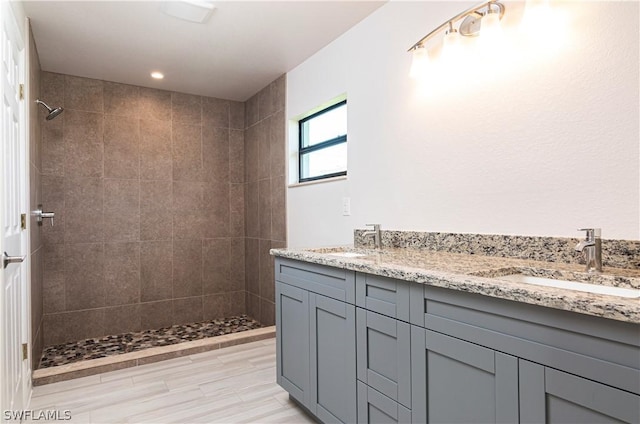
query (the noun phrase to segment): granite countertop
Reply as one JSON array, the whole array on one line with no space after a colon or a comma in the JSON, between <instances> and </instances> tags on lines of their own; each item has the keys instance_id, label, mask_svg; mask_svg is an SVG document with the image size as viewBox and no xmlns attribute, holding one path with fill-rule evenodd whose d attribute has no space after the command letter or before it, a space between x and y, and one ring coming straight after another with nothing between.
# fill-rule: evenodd
<instances>
[{"instance_id":1,"label":"granite countertop","mask_svg":"<svg viewBox=\"0 0 640 424\"><path fill-rule=\"evenodd\" d=\"M589 274L584 271L584 265L454 253L410 248L385 248L380 251L347 247L313 249L271 249L271 255L325 265L461 291L559 309L633 323L640 323L640 299L599 294L500 280L495 278L515 273L620 287L640 289L640 270L632 269L605 268L602 274ZM346 251L367 255L358 257L341 257L333 254Z\"/></svg>"}]
</instances>

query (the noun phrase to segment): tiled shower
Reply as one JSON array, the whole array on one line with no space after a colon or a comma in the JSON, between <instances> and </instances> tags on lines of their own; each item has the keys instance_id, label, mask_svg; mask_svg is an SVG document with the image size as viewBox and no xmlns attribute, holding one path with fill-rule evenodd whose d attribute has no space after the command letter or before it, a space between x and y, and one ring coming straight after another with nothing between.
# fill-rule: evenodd
<instances>
[{"instance_id":1,"label":"tiled shower","mask_svg":"<svg viewBox=\"0 0 640 424\"><path fill-rule=\"evenodd\" d=\"M285 246L285 76L278 78L246 102L227 100L141 87L41 71L39 97L51 104L66 108L63 114L50 122L39 116L41 165L35 171L41 179L41 201L45 210L56 213L53 227L47 221L38 229L42 239L42 259L32 274L42 272L41 310L38 310L38 290L32 289L33 320L43 342L34 344L33 358L39 359L42 347L78 340L246 314L266 325L274 324L273 262L268 249Z\"/></svg>"}]
</instances>

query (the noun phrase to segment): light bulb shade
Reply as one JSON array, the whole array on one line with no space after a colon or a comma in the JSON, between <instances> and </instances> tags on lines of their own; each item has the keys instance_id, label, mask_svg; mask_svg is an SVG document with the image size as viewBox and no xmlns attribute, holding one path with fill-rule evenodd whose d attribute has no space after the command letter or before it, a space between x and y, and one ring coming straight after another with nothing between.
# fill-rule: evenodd
<instances>
[{"instance_id":1,"label":"light bulb shade","mask_svg":"<svg viewBox=\"0 0 640 424\"><path fill-rule=\"evenodd\" d=\"M413 54L413 58L410 73L411 78L417 79L425 75L428 69L429 65L429 56L426 47L422 46L419 46L414 49Z\"/></svg>"},{"instance_id":2,"label":"light bulb shade","mask_svg":"<svg viewBox=\"0 0 640 424\"><path fill-rule=\"evenodd\" d=\"M491 11L483 17L481 21L480 40L485 50L494 50L500 47L503 41L503 34L500 22L500 14L495 12Z\"/></svg>"},{"instance_id":3,"label":"light bulb shade","mask_svg":"<svg viewBox=\"0 0 640 424\"><path fill-rule=\"evenodd\" d=\"M443 41L443 46L442 55L445 60L450 61L457 61L462 54L462 42L461 37L457 31L450 31L445 34Z\"/></svg>"}]
</instances>

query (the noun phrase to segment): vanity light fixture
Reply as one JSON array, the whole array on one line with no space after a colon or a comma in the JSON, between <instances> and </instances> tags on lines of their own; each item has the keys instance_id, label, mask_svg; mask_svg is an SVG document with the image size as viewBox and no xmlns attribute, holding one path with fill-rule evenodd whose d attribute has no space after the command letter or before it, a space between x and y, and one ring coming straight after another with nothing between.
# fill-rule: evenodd
<instances>
[{"instance_id":1,"label":"vanity light fixture","mask_svg":"<svg viewBox=\"0 0 640 424\"><path fill-rule=\"evenodd\" d=\"M150 76L155 79L157 79L159 80L164 78L164 74L160 72L156 71L152 72L151 72Z\"/></svg>"},{"instance_id":2,"label":"vanity light fixture","mask_svg":"<svg viewBox=\"0 0 640 424\"><path fill-rule=\"evenodd\" d=\"M444 49L443 54L446 56L452 54L446 50L459 50L460 40L460 36L469 37L479 36L493 39L498 38L501 32L500 21L504 15L505 11L505 5L498 1L489 1L468 9L445 22L426 35L407 50L413 53L413 60L410 75L412 78L416 78L423 74L426 69L429 58L426 43L445 30ZM453 26L460 22L457 31Z\"/></svg>"}]
</instances>

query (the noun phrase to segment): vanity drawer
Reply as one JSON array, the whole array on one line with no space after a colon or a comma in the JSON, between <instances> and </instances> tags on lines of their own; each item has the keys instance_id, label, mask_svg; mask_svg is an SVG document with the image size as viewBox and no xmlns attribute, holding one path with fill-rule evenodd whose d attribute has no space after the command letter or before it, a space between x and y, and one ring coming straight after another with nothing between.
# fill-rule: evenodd
<instances>
[{"instance_id":1,"label":"vanity drawer","mask_svg":"<svg viewBox=\"0 0 640 424\"><path fill-rule=\"evenodd\" d=\"M366 424L373 423L411 423L411 410L410 410L391 399L378 392L360 381L358 381L357 396L358 409L357 418L357 422Z\"/></svg>"},{"instance_id":2,"label":"vanity drawer","mask_svg":"<svg viewBox=\"0 0 640 424\"><path fill-rule=\"evenodd\" d=\"M411 383L410 324L375 313L356 308L357 367L357 378L383 394L407 407L411 407Z\"/></svg>"},{"instance_id":3,"label":"vanity drawer","mask_svg":"<svg viewBox=\"0 0 640 424\"><path fill-rule=\"evenodd\" d=\"M368 274L356 273L356 305L360 307L377 313L408 322L410 317L410 308L409 304L410 294L410 282Z\"/></svg>"},{"instance_id":4,"label":"vanity drawer","mask_svg":"<svg viewBox=\"0 0 640 424\"><path fill-rule=\"evenodd\" d=\"M308 291L346 302L351 304L355 304L355 272L353 271L284 258L276 258L275 263L275 280L284 283L301 288Z\"/></svg>"}]
</instances>

